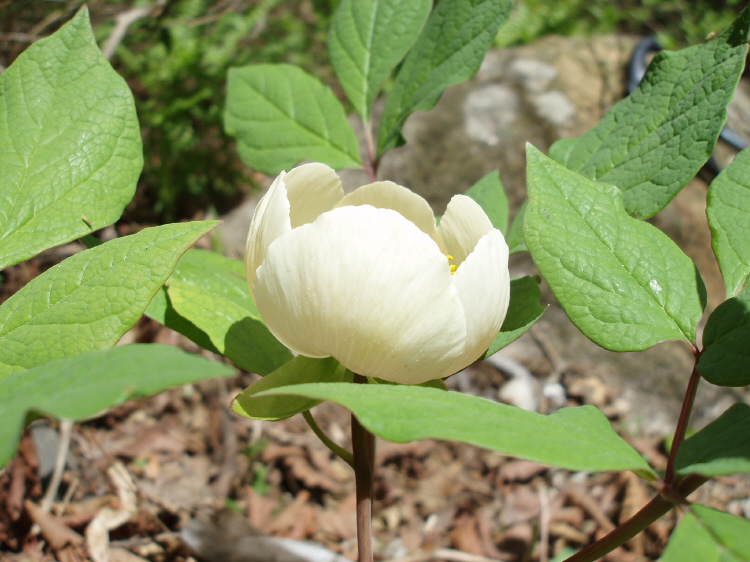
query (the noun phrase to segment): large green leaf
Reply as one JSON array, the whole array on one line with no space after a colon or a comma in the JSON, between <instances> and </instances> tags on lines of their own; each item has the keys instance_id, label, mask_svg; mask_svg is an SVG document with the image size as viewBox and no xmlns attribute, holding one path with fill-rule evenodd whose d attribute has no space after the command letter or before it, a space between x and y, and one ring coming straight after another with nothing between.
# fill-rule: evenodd
<instances>
[{"instance_id":1,"label":"large green leaf","mask_svg":"<svg viewBox=\"0 0 750 562\"><path fill-rule=\"evenodd\" d=\"M286 364L249 387L239 394L232 402L231 409L237 414L249 418L265 420L281 420L305 411L321 403L321 400L289 395L261 396L255 396L264 391L295 384L330 382L352 382L352 374L331 357L319 359L302 356L297 356Z\"/></svg>"},{"instance_id":2,"label":"large green leaf","mask_svg":"<svg viewBox=\"0 0 750 562\"><path fill-rule=\"evenodd\" d=\"M750 521L744 518L731 515L701 505L693 504L690 512L685 514L675 530L659 562L750 562Z\"/></svg>"},{"instance_id":3,"label":"large green leaf","mask_svg":"<svg viewBox=\"0 0 750 562\"><path fill-rule=\"evenodd\" d=\"M539 287L540 278L528 276L511 280L509 309L500 331L494 339L484 357L488 357L505 347L517 339L527 331L540 319L546 308L540 304L541 293Z\"/></svg>"},{"instance_id":4,"label":"large green leaf","mask_svg":"<svg viewBox=\"0 0 750 562\"><path fill-rule=\"evenodd\" d=\"M111 347L140 317L150 301L171 273L180 256L199 238L216 225L217 221L172 224L146 229L137 234L117 239L72 256L33 280L0 307L0 380L14 372L32 368L51 361Z\"/></svg>"},{"instance_id":5,"label":"large green leaf","mask_svg":"<svg viewBox=\"0 0 750 562\"><path fill-rule=\"evenodd\" d=\"M740 294L727 300L714 310L707 322L703 334L704 349L698 364L698 370L705 379L714 384L722 386L744 386L750 384L750 286L747 286Z\"/></svg>"},{"instance_id":6,"label":"large green leaf","mask_svg":"<svg viewBox=\"0 0 750 562\"><path fill-rule=\"evenodd\" d=\"M0 417L4 421L0 426L0 467L6 464L15 452L21 431L27 422L29 414L51 416L76 420L85 419L132 397L152 395L170 387L233 374L234 368L187 353L173 347L154 344L140 344L93 352L53 361L25 371L13 373L0 381Z\"/></svg>"},{"instance_id":7,"label":"large green leaf","mask_svg":"<svg viewBox=\"0 0 750 562\"><path fill-rule=\"evenodd\" d=\"M750 406L743 404L735 404L714 421L697 433L685 440L678 451L675 465L680 474L698 473L708 477L750 472Z\"/></svg>"},{"instance_id":8,"label":"large green leaf","mask_svg":"<svg viewBox=\"0 0 750 562\"><path fill-rule=\"evenodd\" d=\"M572 470L598 471L634 469L650 472L649 466L641 456L615 433L603 414L593 407L565 408L547 416L476 397L434 388L400 385L364 385L341 383L297 384L267 391L260 395L292 395L336 402L350 409L368 430L387 440L401 443L430 438L460 441L515 456Z\"/></svg>"},{"instance_id":9,"label":"large green leaf","mask_svg":"<svg viewBox=\"0 0 750 562\"><path fill-rule=\"evenodd\" d=\"M712 246L718 262L725 285L727 298L736 294L745 282L750 272L750 149L745 149L737 155L730 165L711 183L708 191L706 212L712 235Z\"/></svg>"},{"instance_id":10,"label":"large green leaf","mask_svg":"<svg viewBox=\"0 0 750 562\"><path fill-rule=\"evenodd\" d=\"M386 151L404 144L401 129L408 116L415 111L428 110L436 104L445 88L467 80L477 71L500 26L507 20L513 0L441 0L432 12L414 46L407 56L397 75L387 99L378 134L378 156Z\"/></svg>"},{"instance_id":11,"label":"large green leaf","mask_svg":"<svg viewBox=\"0 0 750 562\"><path fill-rule=\"evenodd\" d=\"M291 353L266 328L250 295L244 276L244 264L240 261L227 258L217 253L200 250L189 250L178 263L166 286L158 293L146 310L146 314L187 337L202 347L226 356L242 369L264 375L268 374L292 359Z\"/></svg>"},{"instance_id":12,"label":"large green leaf","mask_svg":"<svg viewBox=\"0 0 750 562\"><path fill-rule=\"evenodd\" d=\"M529 201L524 220L524 237L535 263L572 322L592 341L611 351L640 351L666 340L682 340L694 344L697 324L705 307L706 293L703 283L693 263L666 235L651 225L628 216L623 207L621 193L616 187L589 180L565 168L529 146L527 175Z\"/></svg>"},{"instance_id":13,"label":"large green leaf","mask_svg":"<svg viewBox=\"0 0 750 562\"><path fill-rule=\"evenodd\" d=\"M0 77L0 269L27 259L48 248L73 240L116 221L133 195L142 166L142 145L132 96L125 82L112 68L98 49L89 22L88 11L84 6L72 20L53 35L30 46Z\"/></svg>"},{"instance_id":14,"label":"large green leaf","mask_svg":"<svg viewBox=\"0 0 750 562\"><path fill-rule=\"evenodd\" d=\"M505 234L508 227L508 203L506 195L497 170L493 170L474 184L465 194L477 202L489 217L493 227Z\"/></svg>"},{"instance_id":15,"label":"large green leaf","mask_svg":"<svg viewBox=\"0 0 750 562\"><path fill-rule=\"evenodd\" d=\"M750 12L746 9L729 29L704 45L691 47L677 52L662 52L656 55L637 90L613 107L596 126L578 139L559 141L550 149L550 156L570 169L591 179L615 185L622 190L625 208L633 217L646 218L658 213L690 181L711 155L726 118L726 110L744 68Z\"/></svg>"},{"instance_id":16,"label":"large green leaf","mask_svg":"<svg viewBox=\"0 0 750 562\"><path fill-rule=\"evenodd\" d=\"M264 375L268 374L293 358L291 352L273 336L259 317L254 317L249 309L242 307L214 292L202 289L191 284L178 281L170 281L167 288L167 293L171 306L175 312L206 333L215 348L242 369Z\"/></svg>"},{"instance_id":17,"label":"large green leaf","mask_svg":"<svg viewBox=\"0 0 750 562\"><path fill-rule=\"evenodd\" d=\"M414 43L432 7L432 0L342 0L334 16L330 30L328 46L332 66L347 96L364 121L368 121L372 104L381 86L394 67L404 56Z\"/></svg>"},{"instance_id":18,"label":"large green leaf","mask_svg":"<svg viewBox=\"0 0 750 562\"><path fill-rule=\"evenodd\" d=\"M288 170L302 160L311 160L324 163L336 169L361 166L357 139L346 118L343 108L332 92L315 78L297 67L285 64L263 64L230 69L228 74L227 99L224 122L227 133L237 138L239 155L245 164L263 173L275 175L284 170Z\"/></svg>"}]
</instances>

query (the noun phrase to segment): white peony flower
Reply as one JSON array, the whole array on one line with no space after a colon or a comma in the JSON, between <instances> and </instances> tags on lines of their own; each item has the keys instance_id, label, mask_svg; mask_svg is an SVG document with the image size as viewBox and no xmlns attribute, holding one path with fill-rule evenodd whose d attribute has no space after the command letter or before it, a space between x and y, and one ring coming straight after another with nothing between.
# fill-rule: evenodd
<instances>
[{"instance_id":1,"label":"white peony flower","mask_svg":"<svg viewBox=\"0 0 750 562\"><path fill-rule=\"evenodd\" d=\"M508 247L501 232L494 228L479 204L464 195L453 196L438 227L428 202L409 190L386 180L366 185L345 196L338 175L324 164L302 165L278 176L256 208L248 236L245 259L247 280L259 312L270 331L288 348L307 357L333 357L353 372L398 383L415 384L451 375L477 360L487 349L503 323L509 303Z\"/></svg>"}]
</instances>

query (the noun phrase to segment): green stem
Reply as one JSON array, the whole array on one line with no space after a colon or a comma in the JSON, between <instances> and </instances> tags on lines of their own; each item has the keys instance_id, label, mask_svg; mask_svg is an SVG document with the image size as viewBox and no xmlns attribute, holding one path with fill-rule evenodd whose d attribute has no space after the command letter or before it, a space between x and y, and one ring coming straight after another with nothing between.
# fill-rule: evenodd
<instances>
[{"instance_id":1,"label":"green stem","mask_svg":"<svg viewBox=\"0 0 750 562\"><path fill-rule=\"evenodd\" d=\"M352 413L351 420L351 429L356 489L356 501L358 552L358 562L373 562L372 539L372 505L375 445L374 436L360 424L356 417ZM354 383L367 384L367 378L354 374Z\"/></svg>"},{"instance_id":2,"label":"green stem","mask_svg":"<svg viewBox=\"0 0 750 562\"><path fill-rule=\"evenodd\" d=\"M669 511L675 506L675 499L661 494L655 497L635 515L608 534L567 559L565 562L594 562L628 541ZM706 477L694 474L687 477L676 486L676 493L682 501L687 496L707 481Z\"/></svg>"},{"instance_id":3,"label":"green stem","mask_svg":"<svg viewBox=\"0 0 750 562\"><path fill-rule=\"evenodd\" d=\"M316 435L330 450L353 468L354 468L354 458L352 454L335 443L326 435L318 425L309 410L302 413L305 420Z\"/></svg>"}]
</instances>

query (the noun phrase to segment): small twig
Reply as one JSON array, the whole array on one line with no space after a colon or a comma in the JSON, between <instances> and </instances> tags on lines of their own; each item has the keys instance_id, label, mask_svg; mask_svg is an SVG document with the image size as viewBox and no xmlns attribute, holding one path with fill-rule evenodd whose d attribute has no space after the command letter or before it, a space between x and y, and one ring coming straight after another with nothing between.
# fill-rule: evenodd
<instances>
[{"instance_id":1,"label":"small twig","mask_svg":"<svg viewBox=\"0 0 750 562\"><path fill-rule=\"evenodd\" d=\"M57 494L64 470L69 449L71 439L73 424L72 420L63 418L60 422L60 438L53 473L47 490L40 505L42 510L49 513L53 502Z\"/></svg>"},{"instance_id":2,"label":"small twig","mask_svg":"<svg viewBox=\"0 0 750 562\"><path fill-rule=\"evenodd\" d=\"M154 6L148 6L133 8L117 15L115 27L102 50L103 56L110 61L114 53L124 38L130 26L137 21L146 17L150 14Z\"/></svg>"},{"instance_id":3,"label":"small twig","mask_svg":"<svg viewBox=\"0 0 750 562\"><path fill-rule=\"evenodd\" d=\"M11 41L23 43L33 43L41 38L40 36L17 32L9 32L0 34L0 41L12 42Z\"/></svg>"},{"instance_id":4,"label":"small twig","mask_svg":"<svg viewBox=\"0 0 750 562\"><path fill-rule=\"evenodd\" d=\"M425 562L434 561L457 562L498 562L495 559L447 548L441 548L428 552L422 552L401 558L391 560L386 562Z\"/></svg>"},{"instance_id":5,"label":"small twig","mask_svg":"<svg viewBox=\"0 0 750 562\"><path fill-rule=\"evenodd\" d=\"M341 447L331 440L322 430L312 416L309 410L304 412L303 413L303 417L317 437L335 454L353 468L354 468L354 458L352 454Z\"/></svg>"},{"instance_id":6,"label":"small twig","mask_svg":"<svg viewBox=\"0 0 750 562\"><path fill-rule=\"evenodd\" d=\"M59 515L63 513L69 504L72 498L80 483L80 481L78 478L74 478L70 485L69 485L63 498L61 503L56 507L57 514Z\"/></svg>"},{"instance_id":7,"label":"small twig","mask_svg":"<svg viewBox=\"0 0 750 562\"><path fill-rule=\"evenodd\" d=\"M591 497L584 492L577 486L571 486L566 489L568 497L590 515L593 520L606 532L608 533L614 530L615 526L612 522Z\"/></svg>"},{"instance_id":8,"label":"small twig","mask_svg":"<svg viewBox=\"0 0 750 562\"><path fill-rule=\"evenodd\" d=\"M549 499L547 489L543 484L538 488L538 493L540 505L540 517L539 562L548 562L548 548L550 525L550 520Z\"/></svg>"},{"instance_id":9,"label":"small twig","mask_svg":"<svg viewBox=\"0 0 750 562\"><path fill-rule=\"evenodd\" d=\"M553 368L553 376L554 382L558 382L560 374L565 370L565 362L559 355L547 336L538 324L536 324L529 330L533 338L540 347Z\"/></svg>"}]
</instances>

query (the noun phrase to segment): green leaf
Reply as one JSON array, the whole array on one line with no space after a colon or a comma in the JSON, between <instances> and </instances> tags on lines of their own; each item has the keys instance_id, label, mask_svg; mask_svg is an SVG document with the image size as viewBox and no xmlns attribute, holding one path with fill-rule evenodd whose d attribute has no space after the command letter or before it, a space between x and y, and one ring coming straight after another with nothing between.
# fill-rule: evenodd
<instances>
[{"instance_id":1,"label":"green leaf","mask_svg":"<svg viewBox=\"0 0 750 562\"><path fill-rule=\"evenodd\" d=\"M243 308L249 310L251 315L259 319L260 315L250 295L245 278L245 270L243 261L226 257L219 253L194 248L188 250L179 260L169 280L184 282L217 294ZM152 318L161 321L165 312L167 303L163 295L157 295L148 307L147 312Z\"/></svg>"},{"instance_id":2,"label":"green leaf","mask_svg":"<svg viewBox=\"0 0 750 562\"><path fill-rule=\"evenodd\" d=\"M264 392L265 396L286 394L336 402L351 410L368 430L386 440L402 443L422 439L443 439L463 442L511 455L572 470L598 471L635 469L650 472L649 466L641 456L615 433L602 413L594 407L565 408L547 416L464 394L432 388L401 385L360 385L340 383L319 383L289 386Z\"/></svg>"},{"instance_id":3,"label":"green leaf","mask_svg":"<svg viewBox=\"0 0 750 562\"><path fill-rule=\"evenodd\" d=\"M613 107L595 127L578 139L559 142L550 149L550 157L588 178L615 185L622 190L625 208L630 215L639 218L648 218L660 211L694 176L712 154L717 139L726 119L726 110L743 70L747 50L746 39L748 27L747 9L731 28L706 44L674 52L664 51L656 55L637 90Z\"/></svg>"},{"instance_id":4,"label":"green leaf","mask_svg":"<svg viewBox=\"0 0 750 562\"><path fill-rule=\"evenodd\" d=\"M319 359L297 356L289 362L241 392L233 401L230 407L237 414L249 418L275 421L288 418L299 413L306 411L321 403L321 400L289 395L269 396L255 396L261 392L294 384L332 382L352 382L352 374L331 357Z\"/></svg>"},{"instance_id":5,"label":"green leaf","mask_svg":"<svg viewBox=\"0 0 750 562\"><path fill-rule=\"evenodd\" d=\"M219 221L198 222L173 224L145 229L137 234L117 239L74 255L36 278L0 306L0 380L12 373L41 365L54 360L112 347L140 317L151 299L171 273L180 256L199 238L215 226Z\"/></svg>"},{"instance_id":6,"label":"green leaf","mask_svg":"<svg viewBox=\"0 0 750 562\"><path fill-rule=\"evenodd\" d=\"M698 363L698 370L705 379L716 385L737 387L750 384L750 286L747 286L738 296L730 298L717 307L710 316L703 333L704 350Z\"/></svg>"},{"instance_id":7,"label":"green leaf","mask_svg":"<svg viewBox=\"0 0 750 562\"><path fill-rule=\"evenodd\" d=\"M267 329L250 295L244 276L244 264L240 261L227 258L217 253L194 249L188 251L178 263L166 286L157 295L146 310L146 314L187 337L204 348L227 357L242 369L262 375L267 375L292 359L292 354Z\"/></svg>"},{"instance_id":8,"label":"green leaf","mask_svg":"<svg viewBox=\"0 0 750 562\"><path fill-rule=\"evenodd\" d=\"M223 120L227 134L237 137L239 155L245 164L265 174L275 175L284 170L288 170L302 160L311 160L324 163L336 169L361 166L356 136L349 125L343 108L332 92L315 78L296 67L285 64L263 64L229 69L227 90L227 103Z\"/></svg>"},{"instance_id":9,"label":"green leaf","mask_svg":"<svg viewBox=\"0 0 750 562\"><path fill-rule=\"evenodd\" d=\"M706 212L712 235L712 245L725 285L727 298L736 294L744 284L750 272L750 149L745 149L737 155L730 165L721 172L711 184L708 191Z\"/></svg>"},{"instance_id":10,"label":"green leaf","mask_svg":"<svg viewBox=\"0 0 750 562\"><path fill-rule=\"evenodd\" d=\"M546 308L540 304L541 293L539 287L540 280L537 276L511 279L509 309L500 331L493 341L484 357L488 357L505 347L517 339L527 331L540 319Z\"/></svg>"},{"instance_id":11,"label":"green leaf","mask_svg":"<svg viewBox=\"0 0 750 562\"><path fill-rule=\"evenodd\" d=\"M712 562L747 562L750 558L750 521L700 505L692 504L690 512L684 515L674 532L659 562L684 562L689 561Z\"/></svg>"},{"instance_id":12,"label":"green leaf","mask_svg":"<svg viewBox=\"0 0 750 562\"><path fill-rule=\"evenodd\" d=\"M414 46L407 56L397 75L387 99L378 134L378 156L386 151L404 144L401 129L408 116L415 111L428 110L436 104L445 88L462 82L470 78L478 69L499 28L507 20L513 0L441 0L432 12Z\"/></svg>"},{"instance_id":13,"label":"green leaf","mask_svg":"<svg viewBox=\"0 0 750 562\"><path fill-rule=\"evenodd\" d=\"M112 68L98 49L92 33L87 10L84 6L72 20L51 36L32 45L0 76L0 269L30 258L45 249L68 242L115 222L132 198L142 166L142 146L133 98L127 84Z\"/></svg>"},{"instance_id":14,"label":"green leaf","mask_svg":"<svg viewBox=\"0 0 750 562\"><path fill-rule=\"evenodd\" d=\"M93 416L106 409L132 397L152 395L170 387L216 377L231 376L235 371L229 366L186 353L173 347L154 344L135 344L56 360L25 371L13 373L0 381L0 417L4 420L0 427L0 467L6 464L15 453L20 433L26 424L30 414L80 420Z\"/></svg>"},{"instance_id":15,"label":"green leaf","mask_svg":"<svg viewBox=\"0 0 750 562\"><path fill-rule=\"evenodd\" d=\"M349 100L363 119L367 123L373 102L385 79L413 45L432 7L432 0L342 0L335 14L331 25L328 46L332 66Z\"/></svg>"},{"instance_id":16,"label":"green leaf","mask_svg":"<svg viewBox=\"0 0 750 562\"><path fill-rule=\"evenodd\" d=\"M684 441L677 454L675 465L678 473L685 475L693 473L698 473L708 477L750 472L750 406L743 404L735 404L703 429Z\"/></svg>"},{"instance_id":17,"label":"green leaf","mask_svg":"<svg viewBox=\"0 0 750 562\"><path fill-rule=\"evenodd\" d=\"M493 227L505 234L508 226L508 203L507 198L500 180L498 171L494 170L486 175L474 184L465 194L477 202L482 208L490 219Z\"/></svg>"},{"instance_id":18,"label":"green leaf","mask_svg":"<svg viewBox=\"0 0 750 562\"><path fill-rule=\"evenodd\" d=\"M506 237L506 241L509 247L509 254L514 254L528 251L523 235L523 223L528 201L529 200L525 200L520 208L513 221Z\"/></svg>"},{"instance_id":19,"label":"green leaf","mask_svg":"<svg viewBox=\"0 0 750 562\"><path fill-rule=\"evenodd\" d=\"M525 240L534 261L570 319L587 337L602 347L614 351L641 351L665 340L683 340L694 345L697 324L707 301L705 287L693 263L666 235L651 225L628 216L623 207L621 191L612 186L591 181L561 166L529 145L527 153L529 202L524 221Z\"/></svg>"},{"instance_id":20,"label":"green leaf","mask_svg":"<svg viewBox=\"0 0 750 562\"><path fill-rule=\"evenodd\" d=\"M177 281L170 281L167 290L170 303L175 312L206 333L215 348L241 368L265 376L293 358L291 352L273 336L259 317L254 317L248 308L237 306L232 300L226 299L214 292L205 290L190 284Z\"/></svg>"}]
</instances>

